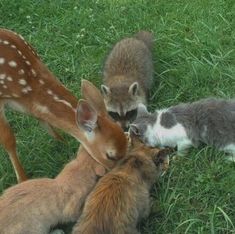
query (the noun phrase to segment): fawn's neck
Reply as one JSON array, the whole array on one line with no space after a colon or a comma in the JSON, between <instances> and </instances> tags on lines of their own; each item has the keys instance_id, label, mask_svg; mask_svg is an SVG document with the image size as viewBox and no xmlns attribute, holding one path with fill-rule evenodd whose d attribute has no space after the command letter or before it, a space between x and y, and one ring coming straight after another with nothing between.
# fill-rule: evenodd
<instances>
[{"instance_id":1,"label":"fawn's neck","mask_svg":"<svg viewBox=\"0 0 235 234\"><path fill-rule=\"evenodd\" d=\"M63 186L74 190L81 189L81 184L84 183L87 185L89 184L93 185L96 181L97 180L97 176L95 172L95 167L99 164L85 151L81 152L83 153L78 153L76 158L72 161L66 165L59 175L56 178L59 184Z\"/></svg>"},{"instance_id":2,"label":"fawn's neck","mask_svg":"<svg viewBox=\"0 0 235 234\"><path fill-rule=\"evenodd\" d=\"M39 61L36 61L35 67L40 68L37 71L37 78L31 80L31 84L32 90L26 97L22 97L21 101L26 108L27 106L27 111L29 112L39 119L45 121L51 125L57 128L61 129L66 132L78 139L82 139L82 135L77 126L76 121L76 110L78 102L78 99L58 80L55 77L44 64Z\"/></svg>"},{"instance_id":3,"label":"fawn's neck","mask_svg":"<svg viewBox=\"0 0 235 234\"><path fill-rule=\"evenodd\" d=\"M80 216L82 209L84 203L87 196L91 191L95 185L97 181L97 177L95 171L95 166L97 166L97 162L86 152L84 153L79 153L76 159L66 165L62 171L55 179L58 185L63 193L62 199L63 203L63 222L70 221L75 221Z\"/></svg>"}]
</instances>

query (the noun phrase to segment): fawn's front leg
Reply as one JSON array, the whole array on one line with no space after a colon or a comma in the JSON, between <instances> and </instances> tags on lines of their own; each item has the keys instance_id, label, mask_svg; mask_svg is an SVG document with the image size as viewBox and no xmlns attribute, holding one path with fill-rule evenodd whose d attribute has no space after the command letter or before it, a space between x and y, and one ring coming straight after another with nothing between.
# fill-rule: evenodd
<instances>
[{"instance_id":1,"label":"fawn's front leg","mask_svg":"<svg viewBox=\"0 0 235 234\"><path fill-rule=\"evenodd\" d=\"M18 182L22 182L26 180L27 180L24 170L18 158L16 150L16 140L13 132L5 117L4 110L4 104L2 103L0 103L0 144L2 144L9 156L15 171L17 178Z\"/></svg>"}]
</instances>

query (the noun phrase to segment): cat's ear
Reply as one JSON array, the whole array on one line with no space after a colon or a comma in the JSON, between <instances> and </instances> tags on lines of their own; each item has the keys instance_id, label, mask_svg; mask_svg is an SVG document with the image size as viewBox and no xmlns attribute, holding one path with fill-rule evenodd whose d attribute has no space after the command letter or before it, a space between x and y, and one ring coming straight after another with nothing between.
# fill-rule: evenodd
<instances>
[{"instance_id":1,"label":"cat's ear","mask_svg":"<svg viewBox=\"0 0 235 234\"><path fill-rule=\"evenodd\" d=\"M140 115L148 114L149 113L146 106L144 104L140 103L139 105L138 103L137 112L137 116L142 116Z\"/></svg>"},{"instance_id":2,"label":"cat's ear","mask_svg":"<svg viewBox=\"0 0 235 234\"><path fill-rule=\"evenodd\" d=\"M79 127L88 132L92 132L96 127L97 125L97 121L98 117L97 113L94 108L90 105L89 106L88 102L82 99L80 101L79 99L76 115L77 123Z\"/></svg>"},{"instance_id":3,"label":"cat's ear","mask_svg":"<svg viewBox=\"0 0 235 234\"><path fill-rule=\"evenodd\" d=\"M101 85L101 94L102 92L103 96L107 96L110 95L111 92L109 87L105 85Z\"/></svg>"},{"instance_id":4,"label":"cat's ear","mask_svg":"<svg viewBox=\"0 0 235 234\"><path fill-rule=\"evenodd\" d=\"M130 94L134 96L136 96L138 92L139 88L139 86L138 82L135 82L131 84L128 91L129 93Z\"/></svg>"}]
</instances>

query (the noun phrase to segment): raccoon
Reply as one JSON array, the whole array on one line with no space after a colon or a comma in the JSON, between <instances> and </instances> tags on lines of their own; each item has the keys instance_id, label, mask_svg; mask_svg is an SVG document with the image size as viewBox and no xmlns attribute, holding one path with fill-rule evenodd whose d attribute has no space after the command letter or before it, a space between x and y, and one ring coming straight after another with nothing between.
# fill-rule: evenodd
<instances>
[{"instance_id":1,"label":"raccoon","mask_svg":"<svg viewBox=\"0 0 235 234\"><path fill-rule=\"evenodd\" d=\"M145 31L141 31L131 38L124 38L115 45L108 56L105 63L103 73L103 84L101 85L101 89L107 109L111 117L121 125L124 130L128 129L129 125L136 117L138 103L146 104L149 91L153 78L153 65L151 52L153 44L153 37L152 33Z\"/></svg>"}]
</instances>

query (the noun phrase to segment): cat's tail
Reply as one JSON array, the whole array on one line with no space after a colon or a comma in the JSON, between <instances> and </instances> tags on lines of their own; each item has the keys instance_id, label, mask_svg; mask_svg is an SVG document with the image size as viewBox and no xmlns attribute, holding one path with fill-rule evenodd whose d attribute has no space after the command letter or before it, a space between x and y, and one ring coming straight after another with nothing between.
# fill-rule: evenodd
<instances>
[{"instance_id":1,"label":"cat's tail","mask_svg":"<svg viewBox=\"0 0 235 234\"><path fill-rule=\"evenodd\" d=\"M143 41L145 44L149 49L150 50L152 49L153 45L154 37L153 39L153 34L151 32L145 31L140 31L133 36L139 40Z\"/></svg>"}]
</instances>

